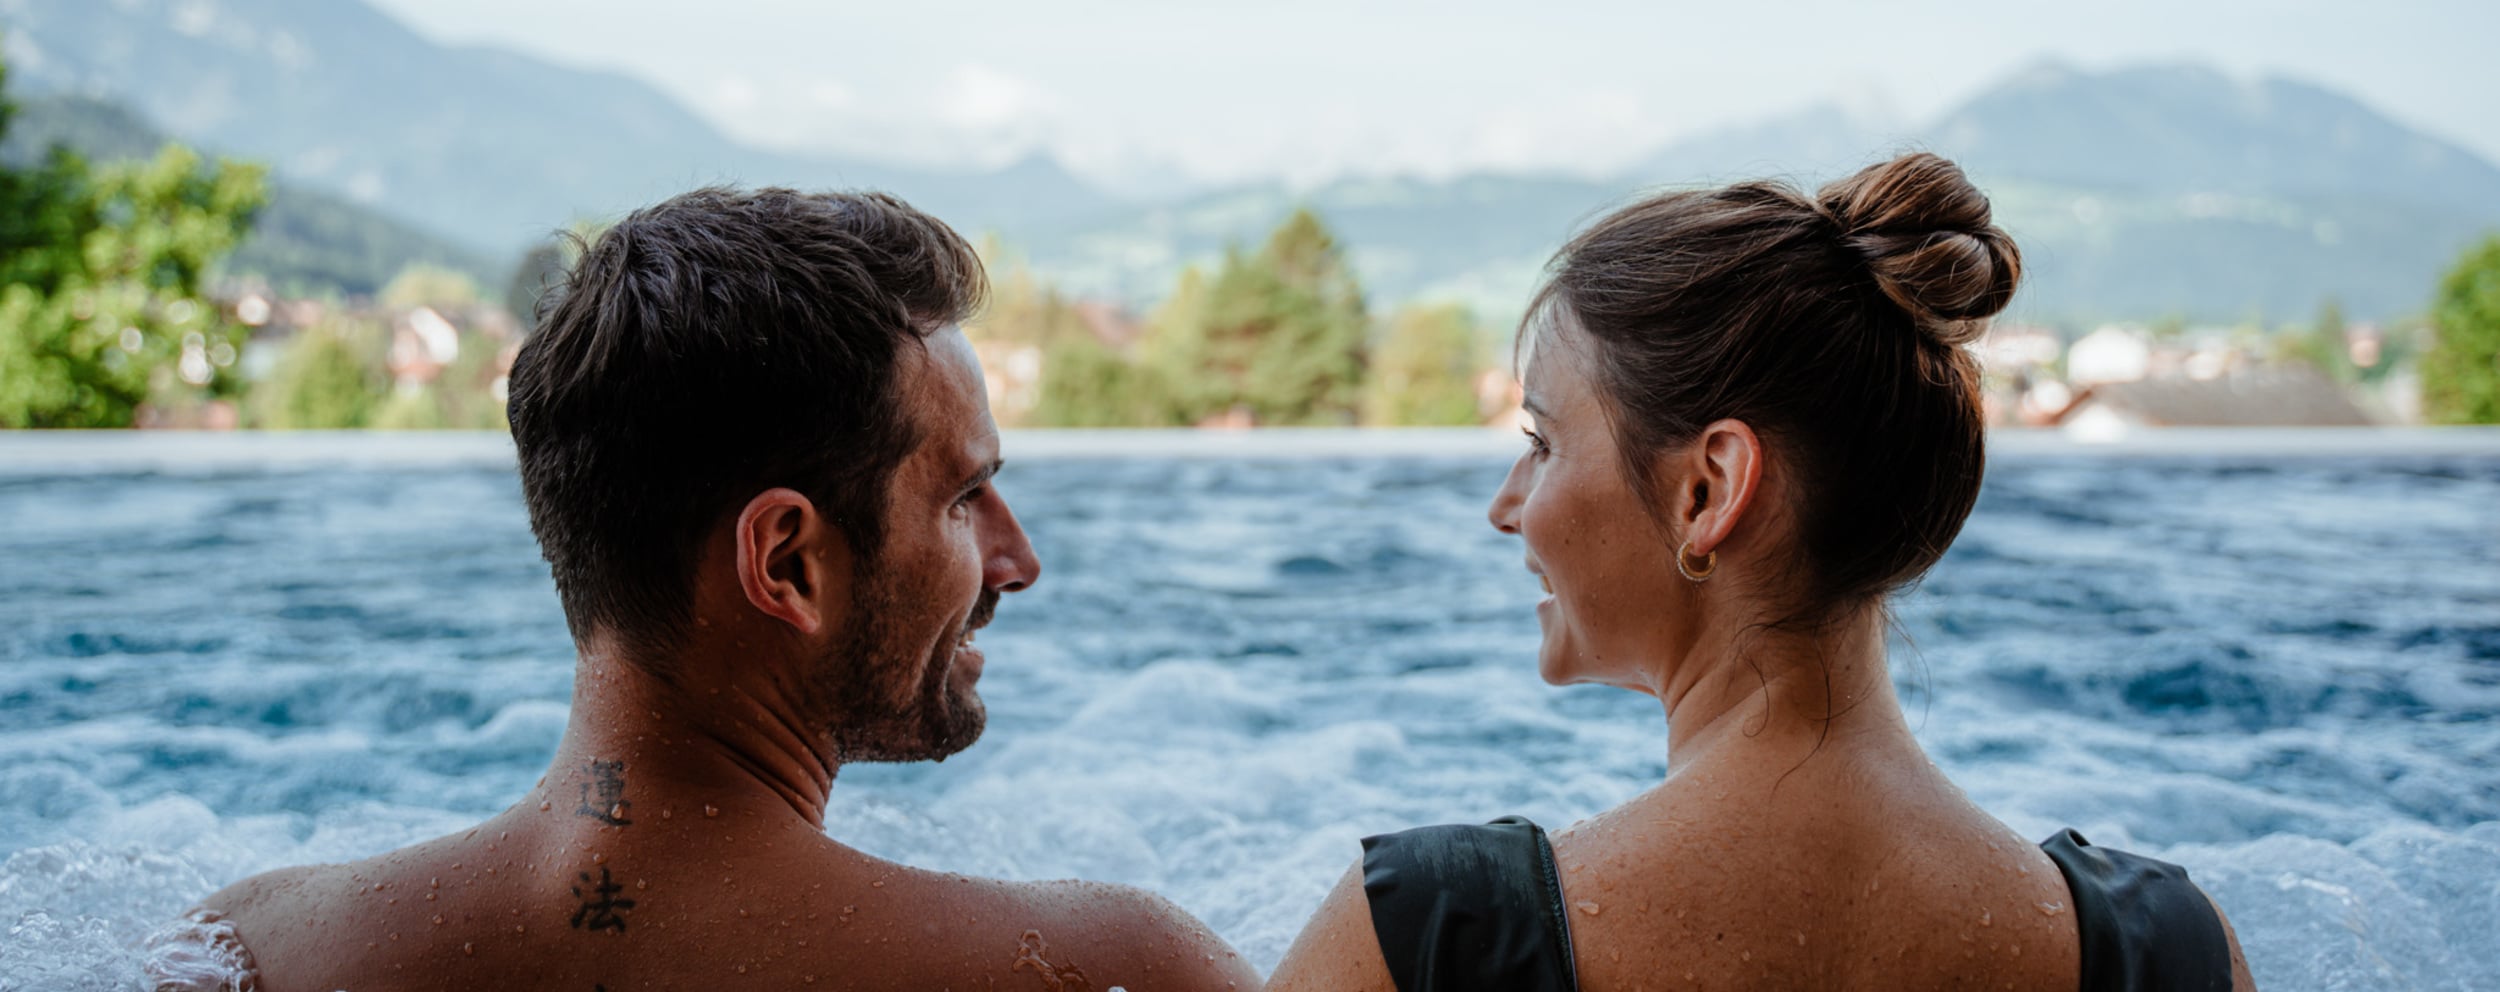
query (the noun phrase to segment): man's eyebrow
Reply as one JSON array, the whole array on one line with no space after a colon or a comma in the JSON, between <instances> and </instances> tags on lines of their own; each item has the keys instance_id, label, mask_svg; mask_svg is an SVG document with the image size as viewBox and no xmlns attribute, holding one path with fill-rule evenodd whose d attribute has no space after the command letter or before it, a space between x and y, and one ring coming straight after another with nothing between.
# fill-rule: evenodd
<instances>
[{"instance_id":1,"label":"man's eyebrow","mask_svg":"<svg viewBox=\"0 0 2500 992\"><path fill-rule=\"evenodd\" d=\"M995 458L974 471L957 487L957 491L967 491L985 483L1003 469L1005 463L1003 458Z\"/></svg>"}]
</instances>

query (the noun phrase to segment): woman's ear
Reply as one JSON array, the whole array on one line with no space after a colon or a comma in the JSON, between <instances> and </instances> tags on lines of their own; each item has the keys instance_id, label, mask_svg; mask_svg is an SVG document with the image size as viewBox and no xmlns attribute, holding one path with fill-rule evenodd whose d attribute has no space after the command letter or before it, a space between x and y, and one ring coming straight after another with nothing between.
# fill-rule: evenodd
<instances>
[{"instance_id":1,"label":"woman's ear","mask_svg":"<svg viewBox=\"0 0 2500 992\"><path fill-rule=\"evenodd\" d=\"M848 575L849 561L828 561L828 524L806 497L788 488L774 488L755 496L741 511L734 526L735 567L739 585L748 603L765 615L784 622L801 635L813 635L825 628L829 601L824 593ZM831 541L837 555L848 556L846 542Z\"/></svg>"},{"instance_id":2,"label":"woman's ear","mask_svg":"<svg viewBox=\"0 0 2500 992\"><path fill-rule=\"evenodd\" d=\"M1691 555L1708 556L1734 533L1761 487L1761 474L1766 456L1756 432L1740 420L1723 419L1707 425L1679 457L1680 490L1670 495L1676 522L1681 524Z\"/></svg>"}]
</instances>

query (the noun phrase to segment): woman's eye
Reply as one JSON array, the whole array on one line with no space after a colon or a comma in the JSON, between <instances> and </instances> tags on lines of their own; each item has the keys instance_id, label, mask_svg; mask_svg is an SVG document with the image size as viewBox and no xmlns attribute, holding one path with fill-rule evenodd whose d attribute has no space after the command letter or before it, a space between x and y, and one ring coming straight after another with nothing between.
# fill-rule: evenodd
<instances>
[{"instance_id":1,"label":"woman's eye","mask_svg":"<svg viewBox=\"0 0 2500 992\"><path fill-rule=\"evenodd\" d=\"M1521 427L1522 432L1527 438L1533 452L1539 455L1545 455L1550 449L1548 443L1544 437L1532 429Z\"/></svg>"}]
</instances>

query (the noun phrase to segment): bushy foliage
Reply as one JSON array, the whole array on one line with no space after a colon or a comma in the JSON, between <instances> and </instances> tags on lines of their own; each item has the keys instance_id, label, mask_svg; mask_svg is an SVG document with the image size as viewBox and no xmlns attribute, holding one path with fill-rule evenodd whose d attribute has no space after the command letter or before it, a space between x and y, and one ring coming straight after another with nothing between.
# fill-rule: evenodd
<instances>
[{"instance_id":1,"label":"bushy foliage","mask_svg":"<svg viewBox=\"0 0 2500 992\"><path fill-rule=\"evenodd\" d=\"M2434 422L2468 424L2500 424L2500 235L2493 235L2464 253L2441 283L2432 311L2436 342L2420 361L2425 418Z\"/></svg>"},{"instance_id":2,"label":"bushy foliage","mask_svg":"<svg viewBox=\"0 0 2500 992\"><path fill-rule=\"evenodd\" d=\"M56 148L37 168L0 170L0 349L0 427L128 427L151 394L230 395L240 388L233 370L243 330L202 295L207 271L242 239L266 194L260 167L227 161L209 163L187 148L169 144L152 159L91 166L74 154ZM0 106L0 133L6 130L8 110Z\"/></svg>"}]
</instances>

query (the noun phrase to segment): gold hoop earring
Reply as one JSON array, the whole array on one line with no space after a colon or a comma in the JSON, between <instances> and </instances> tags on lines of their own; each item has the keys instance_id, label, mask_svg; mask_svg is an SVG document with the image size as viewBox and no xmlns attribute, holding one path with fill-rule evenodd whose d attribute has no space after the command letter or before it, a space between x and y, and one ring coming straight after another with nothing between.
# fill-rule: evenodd
<instances>
[{"instance_id":1,"label":"gold hoop earring","mask_svg":"<svg viewBox=\"0 0 2500 992\"><path fill-rule=\"evenodd\" d=\"M1675 551L1676 566L1679 573L1692 582L1699 583L1705 582L1715 573L1717 557L1716 551L1711 552L1702 559L1702 566L1697 570L1688 564L1687 553L1690 541L1685 541Z\"/></svg>"}]
</instances>

